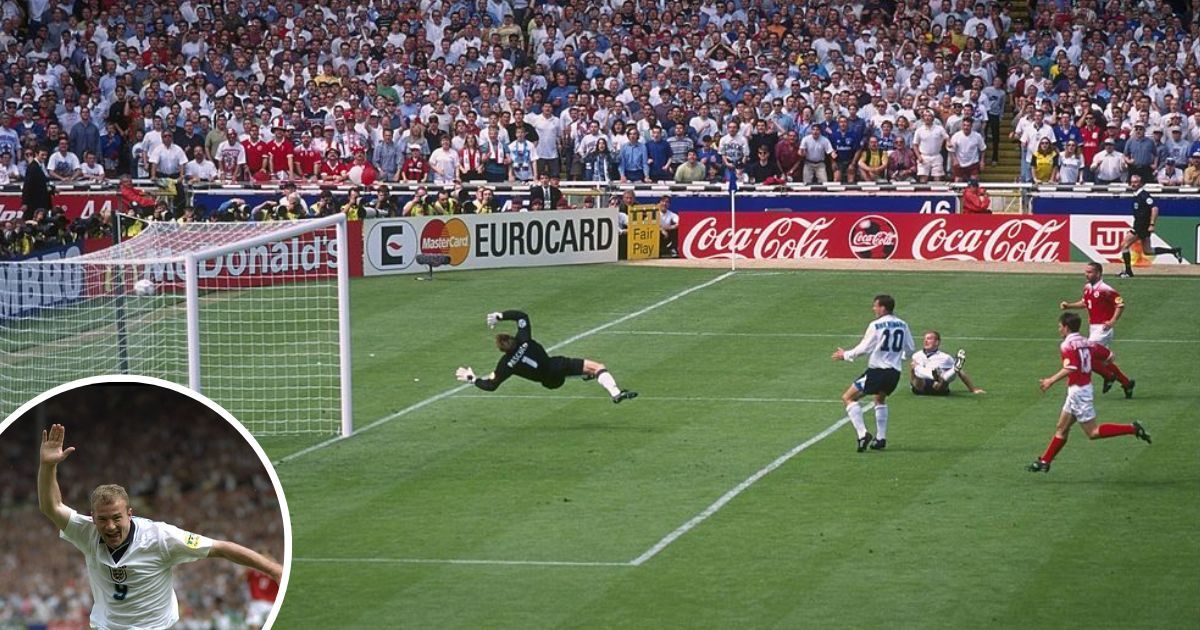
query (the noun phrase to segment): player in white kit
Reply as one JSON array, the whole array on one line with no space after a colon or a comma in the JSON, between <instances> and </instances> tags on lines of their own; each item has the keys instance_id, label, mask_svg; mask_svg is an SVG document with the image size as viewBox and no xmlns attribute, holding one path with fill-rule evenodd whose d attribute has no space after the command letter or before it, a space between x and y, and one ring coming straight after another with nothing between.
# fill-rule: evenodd
<instances>
[{"instance_id":1,"label":"player in white kit","mask_svg":"<svg viewBox=\"0 0 1200 630\"><path fill-rule=\"evenodd\" d=\"M263 571L278 581L282 575L282 565L254 551L232 542L212 539L186 531L169 524L133 516L127 493L121 486L109 484L96 487L91 496L92 516L84 516L64 504L57 480L57 465L74 452L75 447L63 448L66 428L55 423L48 432L43 431L38 478L39 507L60 531L60 537L70 542L84 554L94 603L90 616L90 625L93 630L127 629L152 630L172 627L179 619L178 603L172 587L173 566L205 558L222 558Z\"/></svg>"},{"instance_id":2,"label":"player in white kit","mask_svg":"<svg viewBox=\"0 0 1200 630\"><path fill-rule=\"evenodd\" d=\"M890 295L882 294L874 297L873 308L876 319L869 324L863 338L858 345L848 351L838 347L831 357L835 360L853 361L856 357L869 353L867 370L844 392L842 399L846 406L846 411L857 433L857 451L861 453L869 447L874 450L886 449L888 413L886 399L895 389L899 381L904 359L914 351L914 343L907 323L893 315L895 301ZM873 395L875 402L876 436L867 432L858 400L865 395Z\"/></svg>"},{"instance_id":3,"label":"player in white kit","mask_svg":"<svg viewBox=\"0 0 1200 630\"><path fill-rule=\"evenodd\" d=\"M961 369L967 357L964 349L959 349L954 357L940 349L941 335L936 331L927 331L923 337L923 349L913 354L910 366L910 384L912 392L917 395L947 395L951 392L949 387L952 382L960 379L972 394L981 394L986 393L983 389L976 387L969 375Z\"/></svg>"}]
</instances>

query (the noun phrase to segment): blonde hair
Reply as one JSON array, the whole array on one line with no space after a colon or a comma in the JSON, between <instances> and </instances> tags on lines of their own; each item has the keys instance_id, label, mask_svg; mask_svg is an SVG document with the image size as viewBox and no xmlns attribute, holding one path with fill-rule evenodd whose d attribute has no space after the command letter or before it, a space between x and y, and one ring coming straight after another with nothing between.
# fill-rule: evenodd
<instances>
[{"instance_id":1,"label":"blonde hair","mask_svg":"<svg viewBox=\"0 0 1200 630\"><path fill-rule=\"evenodd\" d=\"M128 509L129 505L129 498L127 492L122 486L114 484L107 484L96 487L91 494L91 505L94 506L102 504L115 503L119 501L123 502Z\"/></svg>"}]
</instances>

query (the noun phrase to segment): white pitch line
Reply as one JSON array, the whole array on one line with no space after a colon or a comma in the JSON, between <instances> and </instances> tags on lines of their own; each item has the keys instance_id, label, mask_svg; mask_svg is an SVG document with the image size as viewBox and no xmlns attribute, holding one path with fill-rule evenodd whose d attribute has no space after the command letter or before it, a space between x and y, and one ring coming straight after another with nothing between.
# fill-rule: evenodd
<instances>
[{"instance_id":1,"label":"white pitch line","mask_svg":"<svg viewBox=\"0 0 1200 630\"><path fill-rule=\"evenodd\" d=\"M351 436L338 436L308 447L272 462L277 465L294 460L302 456L337 443L349 437L353 437L399 418L472 387L470 384L463 384L413 404L398 411L378 419L360 428L356 428ZM708 287L731 276L735 273L731 271L724 273L717 277L674 294L648 306L573 336L545 349L552 351L664 306L692 293Z\"/></svg>"},{"instance_id":2,"label":"white pitch line","mask_svg":"<svg viewBox=\"0 0 1200 630\"><path fill-rule=\"evenodd\" d=\"M701 512L667 535L639 556L629 563L634 566L639 566L654 557L679 538L699 525L717 512L737 496L759 480L811 446L827 437L849 422L849 416L844 416L820 433L792 449L756 472L723 495ZM873 407L874 403L869 403L863 406L865 412Z\"/></svg>"},{"instance_id":3,"label":"white pitch line","mask_svg":"<svg viewBox=\"0 0 1200 630\"><path fill-rule=\"evenodd\" d=\"M673 336L764 338L856 338L861 336L862 332L840 333L795 333L779 332L771 333L692 331L660 331L622 330L620 331L609 331L604 334L640 336ZM1029 342L1048 343L1060 340L1048 337L1041 338L966 336L944 335L955 340L1001 342ZM1200 344L1200 339L1134 339L1118 338L1117 343L1179 344Z\"/></svg>"},{"instance_id":4,"label":"white pitch line","mask_svg":"<svg viewBox=\"0 0 1200 630\"><path fill-rule=\"evenodd\" d=\"M787 398L747 397L698 397L676 396L638 396L638 402L719 402L746 403L841 403L841 399ZM483 398L498 399L581 400L593 400L602 399L601 395L556 395L492 394L463 394L454 398L459 399L466 399Z\"/></svg>"},{"instance_id":5,"label":"white pitch line","mask_svg":"<svg viewBox=\"0 0 1200 630\"><path fill-rule=\"evenodd\" d=\"M297 557L292 560L298 562L328 563L381 564L424 564L530 566L589 567L627 567L634 565L629 562L608 562L513 560L461 559L398 558L311 558Z\"/></svg>"}]
</instances>

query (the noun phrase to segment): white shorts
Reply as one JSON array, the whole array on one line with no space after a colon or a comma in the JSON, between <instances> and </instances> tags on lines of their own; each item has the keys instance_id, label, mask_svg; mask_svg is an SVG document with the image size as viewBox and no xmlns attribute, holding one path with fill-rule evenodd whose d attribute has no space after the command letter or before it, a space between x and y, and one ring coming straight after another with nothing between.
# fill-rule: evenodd
<instances>
[{"instance_id":1,"label":"white shorts","mask_svg":"<svg viewBox=\"0 0 1200 630\"><path fill-rule=\"evenodd\" d=\"M931 156L919 155L917 170L917 175L922 176L943 177L945 174L942 155L936 154Z\"/></svg>"},{"instance_id":2,"label":"white shorts","mask_svg":"<svg viewBox=\"0 0 1200 630\"><path fill-rule=\"evenodd\" d=\"M1097 343L1107 348L1111 347L1114 332L1112 328L1105 329L1104 325L1100 324L1091 324L1089 327L1089 340Z\"/></svg>"},{"instance_id":3,"label":"white shorts","mask_svg":"<svg viewBox=\"0 0 1200 630\"><path fill-rule=\"evenodd\" d=\"M265 623L270 613L274 603L261 600L251 600L248 606L246 620L246 624L262 627Z\"/></svg>"},{"instance_id":4,"label":"white shorts","mask_svg":"<svg viewBox=\"0 0 1200 630\"><path fill-rule=\"evenodd\" d=\"M1078 423L1085 423L1095 419L1096 415L1093 402L1093 388L1090 384L1085 386L1073 385L1068 387L1067 396L1063 406L1063 411L1072 414Z\"/></svg>"}]
</instances>

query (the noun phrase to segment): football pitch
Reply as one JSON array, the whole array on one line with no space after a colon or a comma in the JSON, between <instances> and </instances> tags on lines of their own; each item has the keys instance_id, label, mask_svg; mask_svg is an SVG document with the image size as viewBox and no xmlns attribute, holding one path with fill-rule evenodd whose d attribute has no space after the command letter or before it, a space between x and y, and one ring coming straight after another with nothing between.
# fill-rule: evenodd
<instances>
[{"instance_id":1,"label":"football pitch","mask_svg":"<svg viewBox=\"0 0 1200 630\"><path fill-rule=\"evenodd\" d=\"M602 266L440 274L433 283L398 276L355 280L352 286L356 436L324 445L314 438L262 438L287 493L294 538L290 583L277 628L971 628L1196 628L1200 614L1200 277L1109 278L1129 304L1116 329L1116 358L1137 384L1133 400L1124 399L1119 387L1096 399L1101 422L1143 421L1155 440L1151 446L1127 436L1089 442L1077 428L1048 475L1023 470L1046 447L1065 394L1065 381L1043 395L1035 381L1058 370L1058 302L1078 299L1083 282L1082 266L1061 275L912 272L748 271ZM832 350L859 342L876 293L890 293L915 334L937 328L947 351L967 349L966 370L988 394L918 398L902 386L892 398L887 451L858 453L839 395L866 365L830 361ZM499 357L483 315L512 307L529 312L535 337L554 353L597 359L640 398L615 406L596 383L571 380L555 391L515 378L490 394L453 380L458 364L486 375Z\"/></svg>"}]
</instances>

